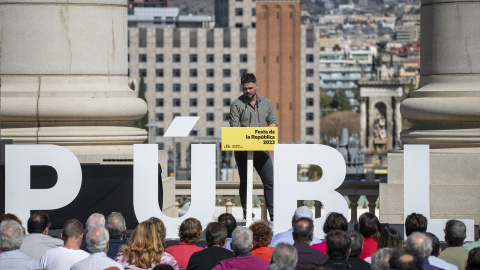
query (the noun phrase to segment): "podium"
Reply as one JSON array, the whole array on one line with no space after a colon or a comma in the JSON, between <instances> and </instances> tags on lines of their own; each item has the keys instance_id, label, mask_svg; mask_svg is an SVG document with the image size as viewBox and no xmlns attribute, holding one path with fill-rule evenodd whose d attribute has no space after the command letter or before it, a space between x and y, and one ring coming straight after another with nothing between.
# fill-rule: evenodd
<instances>
[{"instance_id":1,"label":"podium","mask_svg":"<svg viewBox=\"0 0 480 270\"><path fill-rule=\"evenodd\" d=\"M246 208L246 226L249 227L252 222L252 205L253 183L253 156L254 151L274 151L274 146L278 141L277 133L278 129L277 127L222 127L222 151L247 151L247 185Z\"/></svg>"}]
</instances>

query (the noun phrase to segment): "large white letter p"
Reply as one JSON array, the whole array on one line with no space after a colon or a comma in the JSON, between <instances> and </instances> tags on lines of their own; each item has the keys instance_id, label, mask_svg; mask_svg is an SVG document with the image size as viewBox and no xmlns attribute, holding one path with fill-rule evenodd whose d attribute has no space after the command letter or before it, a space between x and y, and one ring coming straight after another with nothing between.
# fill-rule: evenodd
<instances>
[{"instance_id":1,"label":"large white letter p","mask_svg":"<svg viewBox=\"0 0 480 270\"><path fill-rule=\"evenodd\" d=\"M75 155L66 148L54 145L6 145L5 150L6 159L5 166L5 212L16 214L25 225L30 215L30 210L41 209L48 210L60 208L67 205L75 199L79 192L82 184L82 173L79 161ZM30 165L45 165L53 167L57 173L57 183L52 188L46 189L30 189Z\"/></svg>"}]
</instances>

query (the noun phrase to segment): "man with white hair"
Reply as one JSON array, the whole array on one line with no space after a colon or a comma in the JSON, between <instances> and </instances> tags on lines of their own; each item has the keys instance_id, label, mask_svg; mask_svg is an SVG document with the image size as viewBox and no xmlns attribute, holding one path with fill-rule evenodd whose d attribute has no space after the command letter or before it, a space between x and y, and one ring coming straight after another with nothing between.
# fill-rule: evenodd
<instances>
[{"instance_id":1,"label":"man with white hair","mask_svg":"<svg viewBox=\"0 0 480 270\"><path fill-rule=\"evenodd\" d=\"M21 246L24 234L22 226L18 222L14 220L6 220L1 222L0 227L0 269L41 269L39 261L25 254L19 250L20 246Z\"/></svg>"},{"instance_id":2,"label":"man with white hair","mask_svg":"<svg viewBox=\"0 0 480 270\"><path fill-rule=\"evenodd\" d=\"M85 235L89 231L95 227L100 226L104 227L105 225L105 217L103 214L99 213L92 213L94 214L90 215L85 224L86 230ZM83 240L80 248L85 251L91 253L87 247L86 241L85 237Z\"/></svg>"},{"instance_id":3,"label":"man with white hair","mask_svg":"<svg viewBox=\"0 0 480 270\"><path fill-rule=\"evenodd\" d=\"M312 220L313 220L313 212L306 206L302 206L297 208L292 217L292 228L291 228L287 231L278 233L273 236L271 242L269 246L271 247L275 247L278 243L284 243L292 245L294 244L293 233L293 225L295 221L301 218L308 218ZM313 238L310 244L310 245L317 244L323 242L318 238L314 236L313 237Z\"/></svg>"},{"instance_id":4,"label":"man with white hair","mask_svg":"<svg viewBox=\"0 0 480 270\"><path fill-rule=\"evenodd\" d=\"M119 247L126 244L123 239L125 235L126 229L126 223L124 218L121 213L116 212L112 212L107 218L105 227L109 233L110 238L109 243L109 248L107 256L112 259L118 254Z\"/></svg>"},{"instance_id":5,"label":"man with white hair","mask_svg":"<svg viewBox=\"0 0 480 270\"><path fill-rule=\"evenodd\" d=\"M294 246L284 243L279 243L275 248L272 254L271 261L272 264L285 264L295 268L298 262L298 255L297 250Z\"/></svg>"},{"instance_id":6,"label":"man with white hair","mask_svg":"<svg viewBox=\"0 0 480 270\"><path fill-rule=\"evenodd\" d=\"M249 228L243 227L237 227L232 234L232 249L235 256L236 257L220 261L214 269L215 270L247 269L252 270L263 270L267 268L270 264L268 261L256 256L253 256L250 252L253 247L253 232Z\"/></svg>"},{"instance_id":7,"label":"man with white hair","mask_svg":"<svg viewBox=\"0 0 480 270\"><path fill-rule=\"evenodd\" d=\"M110 267L116 267L121 270L124 270L124 267L113 260L107 257L109 237L108 231L102 226L97 226L99 227L95 227L88 232L86 236L87 247L91 251L91 255L85 259L74 264L70 269L73 270L101 270L106 269Z\"/></svg>"},{"instance_id":8,"label":"man with white hair","mask_svg":"<svg viewBox=\"0 0 480 270\"><path fill-rule=\"evenodd\" d=\"M444 269L432 265L429 263L428 258L430 256L432 249L432 242L430 238L426 235L422 233L415 232L408 237L405 243L405 252L423 261L423 270L439 270Z\"/></svg>"}]
</instances>

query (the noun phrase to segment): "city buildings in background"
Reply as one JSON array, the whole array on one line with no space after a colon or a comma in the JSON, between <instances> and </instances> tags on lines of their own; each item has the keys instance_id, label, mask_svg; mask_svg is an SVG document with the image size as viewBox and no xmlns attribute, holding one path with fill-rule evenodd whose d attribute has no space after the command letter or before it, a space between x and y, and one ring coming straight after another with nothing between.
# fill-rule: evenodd
<instances>
[{"instance_id":1,"label":"city buildings in background","mask_svg":"<svg viewBox=\"0 0 480 270\"><path fill-rule=\"evenodd\" d=\"M179 171L189 170L189 151L191 143L209 143L216 142L220 147L221 128L229 125L228 119L231 102L242 94L240 79L241 75L247 72L256 74L259 82L259 94L267 96L273 103L281 128L279 138L281 142L294 143L320 143L320 102L318 72L318 31L312 28L301 27L299 0L290 2L297 5L296 9L289 10L289 2L281 1L274 5L283 5L286 11L281 14L271 13L255 24L255 6L262 6L266 11L273 2L228 0L215 6L216 9L227 10L243 8L228 19L234 23L221 27L214 27L205 19L209 16L188 15L191 22L199 21L203 22L187 27L181 21L177 10L171 7L166 9L158 8L133 7L129 14L129 77L137 86L140 78L144 79L151 123L155 123L155 140L161 150L171 150L171 159L175 158ZM163 135L175 116L201 116L190 136L173 140L164 138ZM235 164L229 152L220 152L219 167L229 167ZM268 39L259 38L260 26L262 35L266 35ZM290 43L282 45L281 38ZM238 22L243 22L241 28Z\"/></svg>"},{"instance_id":2,"label":"city buildings in background","mask_svg":"<svg viewBox=\"0 0 480 270\"><path fill-rule=\"evenodd\" d=\"M168 7L168 0L128 0L128 3L129 7L139 6L140 7Z\"/></svg>"},{"instance_id":3,"label":"city buildings in background","mask_svg":"<svg viewBox=\"0 0 480 270\"><path fill-rule=\"evenodd\" d=\"M359 84L366 81L380 81L379 85L389 85L389 81L402 86L403 95L418 87L420 63L420 28L419 1L357 0L342 3L332 0L306 2L290 1L215 0L213 9L208 13L196 12L197 3L187 2L190 14L180 14L185 8L185 3L181 2L182 10L165 1L136 1L131 3L129 11L129 78L137 84L142 76L146 84L150 121L155 127L155 141L161 149L170 150L171 160L175 154L179 169L189 169L189 151L191 143L220 143L221 127L228 126L229 103L241 95L240 76L246 72L256 73L259 83L259 94L267 96L274 104L279 122L280 143L321 143L320 138L329 138L329 134L320 134L320 107L325 115L346 108L358 112L361 98ZM175 142L163 138L163 134L175 116L186 116L190 115L201 116L195 128L188 138L177 138ZM320 104L320 92L333 98L339 91L346 95L350 106L330 108L328 104ZM235 166L229 152L220 152L219 166L226 167ZM400 128L388 129L400 133ZM393 139L399 134L390 134ZM203 12L204 2L199 9Z\"/></svg>"}]
</instances>

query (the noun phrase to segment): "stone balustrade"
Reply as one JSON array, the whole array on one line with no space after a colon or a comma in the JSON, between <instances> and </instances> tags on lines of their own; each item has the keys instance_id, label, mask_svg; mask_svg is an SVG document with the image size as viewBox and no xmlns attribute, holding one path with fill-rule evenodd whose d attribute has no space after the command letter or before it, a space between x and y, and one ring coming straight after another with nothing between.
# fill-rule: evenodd
<instances>
[{"instance_id":1,"label":"stone balustrade","mask_svg":"<svg viewBox=\"0 0 480 270\"><path fill-rule=\"evenodd\" d=\"M379 194L379 181L364 181L346 180L336 191L348 197L351 203L351 218L350 222L357 222L357 215L358 201L361 195L365 195L368 201L369 212L375 214L376 201ZM225 207L225 212L232 213L232 208L234 205L235 196L239 195L238 192L239 181L216 181L216 196L220 195L224 198L222 202ZM178 213L181 197L186 196L190 201L191 195L191 181L175 181L175 206L174 217L178 217ZM259 197L261 209L261 219L267 222L267 211L263 194L263 184L259 181L253 181L253 194ZM315 217L320 217L320 212L322 205L319 201L315 201ZM303 205L303 201L298 201L298 206Z\"/></svg>"}]
</instances>

